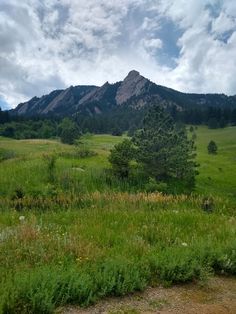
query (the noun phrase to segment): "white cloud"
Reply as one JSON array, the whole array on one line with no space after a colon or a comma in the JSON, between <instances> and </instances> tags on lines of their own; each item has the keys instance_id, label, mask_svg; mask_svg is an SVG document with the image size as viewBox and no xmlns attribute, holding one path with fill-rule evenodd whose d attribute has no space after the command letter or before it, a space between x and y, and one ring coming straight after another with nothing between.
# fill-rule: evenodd
<instances>
[{"instance_id":1,"label":"white cloud","mask_svg":"<svg viewBox=\"0 0 236 314\"><path fill-rule=\"evenodd\" d=\"M166 13L170 18L177 19L184 28L184 32L178 42L181 51L180 56L177 61L177 67L169 72L166 78L165 83L170 80L172 86L176 86L181 90L186 90L190 92L223 92L229 94L236 94L236 62L234 56L236 52L235 37L235 33L230 37L227 43L216 38L214 33L209 33L209 25L212 25L212 31L219 34L236 28L235 19L220 12L220 15L216 17L212 16L211 12L202 4L208 1L190 1L188 7L184 6L185 10L177 10L173 10L173 2L169 12L167 9ZM193 13L186 18L184 11L189 12L191 5L193 9ZM208 4L216 4L217 1L209 1ZM222 22L222 27L218 24ZM182 1L183 6L185 1ZM232 2L228 1L229 5ZM198 17L196 19L196 13Z\"/></svg>"},{"instance_id":2,"label":"white cloud","mask_svg":"<svg viewBox=\"0 0 236 314\"><path fill-rule=\"evenodd\" d=\"M27 0L23 1L13 0L1 0L0 5L0 94L13 106L35 95L39 96L55 89L78 84L95 84L100 85L108 80L112 82L122 79L132 69L136 69L149 78L158 83L184 91L195 92L223 92L236 95L236 66L235 62L236 48L236 21L236 4L234 0L123 0L117 1L95 0ZM162 36L163 20L172 21L175 28L181 30L177 43L180 53L176 60L176 68L171 68L161 62L159 56L164 53L169 40L168 35ZM221 38L225 32L229 32L227 40Z\"/></svg>"},{"instance_id":3,"label":"white cloud","mask_svg":"<svg viewBox=\"0 0 236 314\"><path fill-rule=\"evenodd\" d=\"M148 49L161 49L163 44L162 45L162 40L161 40L158 38L154 38L152 39L144 39L143 42L145 48Z\"/></svg>"},{"instance_id":4,"label":"white cloud","mask_svg":"<svg viewBox=\"0 0 236 314\"><path fill-rule=\"evenodd\" d=\"M236 28L236 18L232 16L227 15L225 12L221 12L217 19L214 20L212 24L212 31L216 33L218 36L218 34L222 34L226 32Z\"/></svg>"},{"instance_id":5,"label":"white cloud","mask_svg":"<svg viewBox=\"0 0 236 314\"><path fill-rule=\"evenodd\" d=\"M215 1L207 0L177 0L179 1L171 0L160 0L160 3L157 4L157 11L161 14L167 16L178 24L180 27L184 28L188 28L197 23L199 18L202 14L207 3L211 3Z\"/></svg>"}]
</instances>

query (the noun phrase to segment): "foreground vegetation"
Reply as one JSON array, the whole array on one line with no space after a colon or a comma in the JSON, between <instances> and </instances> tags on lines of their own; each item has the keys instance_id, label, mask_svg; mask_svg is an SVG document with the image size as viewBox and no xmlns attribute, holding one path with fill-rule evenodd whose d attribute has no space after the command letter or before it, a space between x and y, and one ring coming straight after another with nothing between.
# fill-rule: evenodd
<instances>
[{"instance_id":1,"label":"foreground vegetation","mask_svg":"<svg viewBox=\"0 0 236 314\"><path fill-rule=\"evenodd\" d=\"M120 295L160 283L165 285L193 280L206 280L210 274L219 273L236 274L236 219L235 211L236 197L235 193L236 181L235 175L236 127L214 130L202 127L197 130L197 159L200 164L196 190L192 195L171 195L159 193L150 182L143 182L134 176L124 182L107 175L104 169L110 167L107 159L110 149L124 138L105 135L95 136L84 136L77 147L62 144L55 140L24 140L19 141L1 138L0 143L2 160L0 164L0 210L0 313L51 313L59 306L73 303L85 306L104 296L113 295ZM208 155L207 146L210 140L214 140L218 147L218 155ZM212 214L203 210L205 197L212 199ZM50 156L56 156L54 161Z\"/></svg>"}]
</instances>

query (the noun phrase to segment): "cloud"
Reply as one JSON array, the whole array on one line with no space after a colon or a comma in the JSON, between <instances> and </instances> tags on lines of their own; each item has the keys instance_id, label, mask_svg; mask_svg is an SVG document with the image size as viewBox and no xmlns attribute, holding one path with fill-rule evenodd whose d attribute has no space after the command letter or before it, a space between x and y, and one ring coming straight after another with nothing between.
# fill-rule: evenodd
<instances>
[{"instance_id":1,"label":"cloud","mask_svg":"<svg viewBox=\"0 0 236 314\"><path fill-rule=\"evenodd\" d=\"M184 29L184 34L178 39L178 44L181 49L180 55L177 61L177 67L168 73L167 77L171 80L173 85L178 81L178 87L182 90L186 90L192 92L223 92L229 94L236 94L236 80L235 76L236 70L236 64L234 56L236 51L235 38L235 34L234 30L236 26L235 17L226 12L227 5L224 3L224 9L218 6L216 1L210 1L206 7L206 1L200 1L196 4L193 0L188 2L189 6L186 7L186 13L189 13L191 5L194 12L186 18L186 16L183 12L176 10L172 6L164 13L174 20L177 20ZM219 35L230 30L232 32L226 43ZM225 1L230 5L233 3L230 1ZM216 12L212 11L212 8L215 8ZM222 28L218 25L222 22ZM217 13L219 10L219 16Z\"/></svg>"},{"instance_id":2,"label":"cloud","mask_svg":"<svg viewBox=\"0 0 236 314\"><path fill-rule=\"evenodd\" d=\"M236 29L236 18L227 14L225 14L227 13L222 11L218 17L212 22L212 31L216 33L217 34L222 34L229 31Z\"/></svg>"},{"instance_id":3,"label":"cloud","mask_svg":"<svg viewBox=\"0 0 236 314\"><path fill-rule=\"evenodd\" d=\"M157 49L161 49L163 45L161 40L158 38L153 38L151 39L145 39L143 40L143 44L144 46L147 50L152 49L156 50Z\"/></svg>"},{"instance_id":4,"label":"cloud","mask_svg":"<svg viewBox=\"0 0 236 314\"><path fill-rule=\"evenodd\" d=\"M1 0L0 5L0 95L8 103L13 106L34 96L40 96L54 89L64 88L70 85L87 84L101 85L106 81L114 82L122 79L132 69L136 69L157 83L188 92L223 92L229 94L236 94L236 66L235 62L236 44L236 5L234 0L123 0L117 1L95 0L27 0L23 1L13 0Z\"/></svg>"}]
</instances>

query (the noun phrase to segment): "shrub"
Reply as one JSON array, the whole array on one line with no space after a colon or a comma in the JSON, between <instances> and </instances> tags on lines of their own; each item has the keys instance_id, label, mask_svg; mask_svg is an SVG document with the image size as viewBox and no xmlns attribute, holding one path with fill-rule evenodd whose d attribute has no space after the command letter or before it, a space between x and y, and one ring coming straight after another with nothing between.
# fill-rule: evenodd
<instances>
[{"instance_id":1,"label":"shrub","mask_svg":"<svg viewBox=\"0 0 236 314\"><path fill-rule=\"evenodd\" d=\"M122 130L118 127L114 128L112 131L112 135L115 136L121 136L122 134Z\"/></svg>"},{"instance_id":2,"label":"shrub","mask_svg":"<svg viewBox=\"0 0 236 314\"><path fill-rule=\"evenodd\" d=\"M75 140L79 138L81 135L81 134L78 127L76 123L68 118L64 118L62 122L59 127L60 131L60 134L61 142L65 144L70 144L70 145L74 144Z\"/></svg>"},{"instance_id":3,"label":"shrub","mask_svg":"<svg viewBox=\"0 0 236 314\"><path fill-rule=\"evenodd\" d=\"M212 140L211 140L208 145L207 147L209 155L210 154L217 154L218 147L217 147L216 143Z\"/></svg>"},{"instance_id":4,"label":"shrub","mask_svg":"<svg viewBox=\"0 0 236 314\"><path fill-rule=\"evenodd\" d=\"M12 200L21 199L23 198L25 194L22 188L20 187L19 187L15 189L12 196Z\"/></svg>"},{"instance_id":5,"label":"shrub","mask_svg":"<svg viewBox=\"0 0 236 314\"><path fill-rule=\"evenodd\" d=\"M214 201L212 197L204 197L202 203L202 205L201 206L204 211L209 212L209 213L213 211L214 207Z\"/></svg>"},{"instance_id":6,"label":"shrub","mask_svg":"<svg viewBox=\"0 0 236 314\"><path fill-rule=\"evenodd\" d=\"M194 132L194 127L192 126L190 126L189 130L191 133Z\"/></svg>"},{"instance_id":7,"label":"shrub","mask_svg":"<svg viewBox=\"0 0 236 314\"><path fill-rule=\"evenodd\" d=\"M109 162L111 163L114 174L121 178L128 178L130 171L131 167L130 163L134 157L135 150L130 140L126 139L124 141L114 146L109 157Z\"/></svg>"},{"instance_id":8,"label":"shrub","mask_svg":"<svg viewBox=\"0 0 236 314\"><path fill-rule=\"evenodd\" d=\"M168 187L167 183L163 182L158 182L153 178L149 178L149 181L148 182L145 186L145 191L148 192L154 192L158 191L161 192L165 192L167 191L167 187Z\"/></svg>"}]
</instances>

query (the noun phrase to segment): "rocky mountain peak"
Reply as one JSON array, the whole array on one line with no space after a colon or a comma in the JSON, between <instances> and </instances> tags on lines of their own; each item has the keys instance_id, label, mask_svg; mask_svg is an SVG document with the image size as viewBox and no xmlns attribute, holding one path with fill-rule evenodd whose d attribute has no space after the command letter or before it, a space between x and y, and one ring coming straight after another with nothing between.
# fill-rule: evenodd
<instances>
[{"instance_id":1,"label":"rocky mountain peak","mask_svg":"<svg viewBox=\"0 0 236 314\"><path fill-rule=\"evenodd\" d=\"M127 76L124 80L124 81L127 80L132 80L140 76L140 73L137 71L135 70L133 70L129 72Z\"/></svg>"},{"instance_id":2,"label":"rocky mountain peak","mask_svg":"<svg viewBox=\"0 0 236 314\"><path fill-rule=\"evenodd\" d=\"M136 96L140 95L143 91L145 85L148 81L147 79L140 75L141 74L137 71L133 70L129 72L129 73L122 83L120 87L117 92L116 99L117 104L120 105L124 103L129 99L134 96Z\"/></svg>"}]
</instances>

